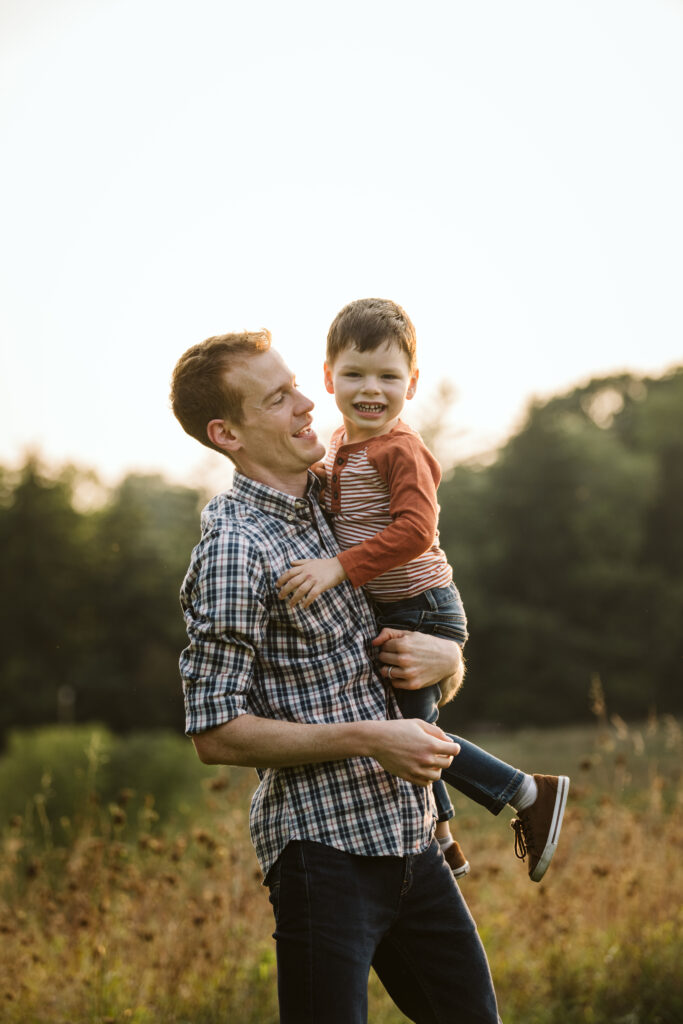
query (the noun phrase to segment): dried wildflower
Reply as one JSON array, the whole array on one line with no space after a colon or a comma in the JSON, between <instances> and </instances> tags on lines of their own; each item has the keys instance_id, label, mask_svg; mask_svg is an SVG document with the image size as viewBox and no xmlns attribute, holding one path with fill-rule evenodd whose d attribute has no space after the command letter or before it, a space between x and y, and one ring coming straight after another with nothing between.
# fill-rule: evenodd
<instances>
[{"instance_id":1,"label":"dried wildflower","mask_svg":"<svg viewBox=\"0 0 683 1024\"><path fill-rule=\"evenodd\" d=\"M618 740L626 740L629 736L629 728L625 721L617 714L611 714L610 720L617 734Z\"/></svg>"},{"instance_id":2,"label":"dried wildflower","mask_svg":"<svg viewBox=\"0 0 683 1024\"><path fill-rule=\"evenodd\" d=\"M606 716L606 704L604 692L599 674L594 674L591 679L589 691L590 704L592 713L600 720L604 720Z\"/></svg>"},{"instance_id":3,"label":"dried wildflower","mask_svg":"<svg viewBox=\"0 0 683 1024\"><path fill-rule=\"evenodd\" d=\"M223 776L218 776L210 780L208 788L213 792L219 792L227 790L230 786L230 780L228 776L222 775Z\"/></svg>"},{"instance_id":4,"label":"dried wildflower","mask_svg":"<svg viewBox=\"0 0 683 1024\"><path fill-rule=\"evenodd\" d=\"M33 857L28 862L26 866L25 873L28 878L34 878L38 876L42 867L41 862L38 857Z\"/></svg>"},{"instance_id":5,"label":"dried wildflower","mask_svg":"<svg viewBox=\"0 0 683 1024\"><path fill-rule=\"evenodd\" d=\"M178 837L174 843L171 852L171 858L174 862L178 862L182 857L187 847L187 840L183 837Z\"/></svg>"},{"instance_id":6,"label":"dried wildflower","mask_svg":"<svg viewBox=\"0 0 683 1024\"><path fill-rule=\"evenodd\" d=\"M121 827L126 824L127 819L126 814L122 807L122 806L114 803L110 803L108 809L113 825Z\"/></svg>"},{"instance_id":7,"label":"dried wildflower","mask_svg":"<svg viewBox=\"0 0 683 1024\"><path fill-rule=\"evenodd\" d=\"M195 829L192 834L193 838L197 843L206 847L207 849L212 850L216 848L216 842L212 835L210 835L205 829Z\"/></svg>"}]
</instances>

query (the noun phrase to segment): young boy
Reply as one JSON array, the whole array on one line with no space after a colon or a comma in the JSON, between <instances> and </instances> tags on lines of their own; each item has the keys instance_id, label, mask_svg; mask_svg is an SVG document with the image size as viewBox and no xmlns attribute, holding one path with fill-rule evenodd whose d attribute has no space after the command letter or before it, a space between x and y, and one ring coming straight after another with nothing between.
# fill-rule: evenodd
<instances>
[{"instance_id":1,"label":"young boy","mask_svg":"<svg viewBox=\"0 0 683 1024\"><path fill-rule=\"evenodd\" d=\"M439 466L416 432L399 420L405 401L415 395L418 378L415 329L402 308L389 300L367 299L354 301L341 310L329 329L324 370L326 390L334 395L344 423L333 435L325 460L325 502L341 552L334 558L298 560L278 581L280 599L307 608L322 592L348 579L354 587L363 586L372 601L378 625L430 633L452 639L464 647L467 637L466 615L446 557L438 544L438 506L436 492L441 475ZM469 768L489 776L494 763L511 771L517 792L507 797L521 816L513 822L520 857L530 852L530 878L540 881L554 853L563 817L569 781L566 777L529 776L510 768L468 743ZM468 873L469 865L447 822L455 815L443 780L432 784L437 808L437 838L456 878ZM394 689L403 717L435 722L442 690L436 685L420 690ZM550 819L540 841L528 809L537 803L549 808ZM464 751L444 774L453 785L472 795L458 777L457 766Z\"/></svg>"}]
</instances>

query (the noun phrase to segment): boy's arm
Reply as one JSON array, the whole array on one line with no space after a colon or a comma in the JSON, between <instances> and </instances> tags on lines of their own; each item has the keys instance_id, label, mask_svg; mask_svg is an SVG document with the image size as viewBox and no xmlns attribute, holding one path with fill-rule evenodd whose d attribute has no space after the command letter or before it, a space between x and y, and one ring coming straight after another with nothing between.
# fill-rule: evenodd
<instances>
[{"instance_id":1,"label":"boy's arm","mask_svg":"<svg viewBox=\"0 0 683 1024\"><path fill-rule=\"evenodd\" d=\"M441 771L449 765L460 748L436 726L415 719L407 720L366 721L334 724L303 724L262 718L247 713L212 729L192 736L199 757L204 763L237 765L261 768L280 768L333 761L362 756L374 758L386 770L416 785L427 786L440 776Z\"/></svg>"},{"instance_id":2,"label":"boy's arm","mask_svg":"<svg viewBox=\"0 0 683 1024\"><path fill-rule=\"evenodd\" d=\"M424 553L434 541L438 520L438 507L436 491L440 478L440 469L437 462L418 437L402 435L400 445L392 444L390 438L385 446L376 446L368 458L389 488L392 522L372 537L330 559L295 560L290 568L277 582L280 600L288 599L291 608L300 603L306 609L321 593L348 578L356 589L387 571L404 564Z\"/></svg>"},{"instance_id":3,"label":"boy's arm","mask_svg":"<svg viewBox=\"0 0 683 1024\"><path fill-rule=\"evenodd\" d=\"M301 559L293 560L292 567L277 580L278 596L281 601L289 598L289 607L295 607L298 603L305 609L323 592L337 585L348 577L338 557L319 559Z\"/></svg>"},{"instance_id":4,"label":"boy's arm","mask_svg":"<svg viewBox=\"0 0 683 1024\"><path fill-rule=\"evenodd\" d=\"M353 586L357 588L384 573L422 555L434 543L438 522L437 488L441 474L439 464L416 435L402 435L400 444L391 444L391 436L387 435L387 445L375 447L367 457L389 488L391 523L372 537L340 553L339 560Z\"/></svg>"}]
</instances>

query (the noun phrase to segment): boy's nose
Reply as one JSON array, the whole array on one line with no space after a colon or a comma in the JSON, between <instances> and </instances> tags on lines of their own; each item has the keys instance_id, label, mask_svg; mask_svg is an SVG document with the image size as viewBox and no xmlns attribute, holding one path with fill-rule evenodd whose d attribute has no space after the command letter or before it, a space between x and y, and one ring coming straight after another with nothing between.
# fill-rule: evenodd
<instances>
[{"instance_id":1,"label":"boy's nose","mask_svg":"<svg viewBox=\"0 0 683 1024\"><path fill-rule=\"evenodd\" d=\"M366 392L376 393L380 390L378 382L376 378L369 377L365 379L363 385L363 391Z\"/></svg>"}]
</instances>

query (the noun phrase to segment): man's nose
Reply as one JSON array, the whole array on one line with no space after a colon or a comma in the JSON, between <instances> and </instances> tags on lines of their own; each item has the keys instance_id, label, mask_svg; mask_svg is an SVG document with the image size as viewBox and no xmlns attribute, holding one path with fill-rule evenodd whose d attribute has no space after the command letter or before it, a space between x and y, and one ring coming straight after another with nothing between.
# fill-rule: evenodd
<instances>
[{"instance_id":1,"label":"man's nose","mask_svg":"<svg viewBox=\"0 0 683 1024\"><path fill-rule=\"evenodd\" d=\"M314 407L314 402L300 392L297 392L297 396L298 400L296 406L296 413L310 412Z\"/></svg>"}]
</instances>

